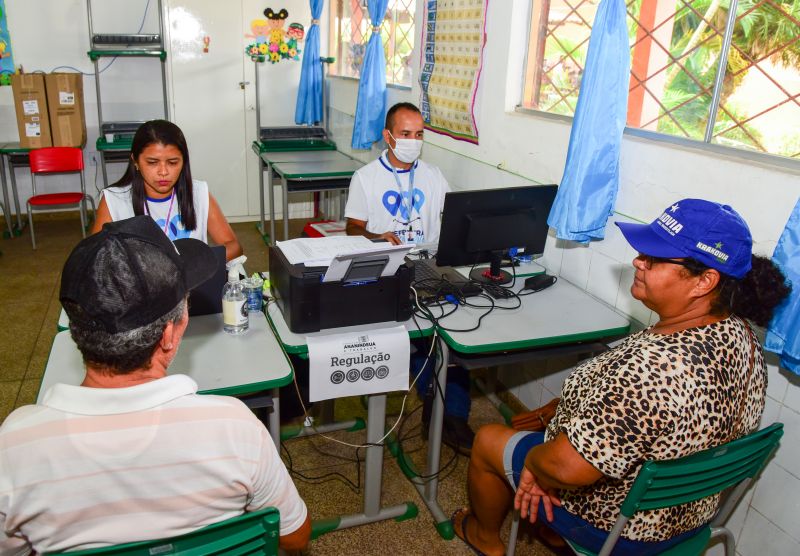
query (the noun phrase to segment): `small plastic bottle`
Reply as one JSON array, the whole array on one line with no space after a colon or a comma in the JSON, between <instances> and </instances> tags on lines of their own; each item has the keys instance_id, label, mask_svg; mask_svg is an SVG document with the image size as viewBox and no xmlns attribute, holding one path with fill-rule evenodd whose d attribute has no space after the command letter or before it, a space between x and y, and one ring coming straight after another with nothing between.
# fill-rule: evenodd
<instances>
[{"instance_id":1,"label":"small plastic bottle","mask_svg":"<svg viewBox=\"0 0 800 556\"><path fill-rule=\"evenodd\" d=\"M244 280L245 286L245 291L248 298L248 310L252 313L256 313L262 310L262 293L263 281L256 273L252 277Z\"/></svg>"},{"instance_id":2,"label":"small plastic bottle","mask_svg":"<svg viewBox=\"0 0 800 556\"><path fill-rule=\"evenodd\" d=\"M223 288L222 296L223 316L223 327L224 331L230 334L235 335L241 334L247 331L249 327L249 318L245 285L243 281L239 280L239 270L242 264L231 264L228 273L228 281Z\"/></svg>"}]
</instances>

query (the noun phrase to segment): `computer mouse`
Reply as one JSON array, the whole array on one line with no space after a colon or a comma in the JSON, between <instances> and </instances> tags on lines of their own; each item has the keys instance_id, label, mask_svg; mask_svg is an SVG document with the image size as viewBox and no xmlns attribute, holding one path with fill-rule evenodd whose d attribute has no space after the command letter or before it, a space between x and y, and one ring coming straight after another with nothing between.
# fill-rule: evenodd
<instances>
[{"instance_id":1,"label":"computer mouse","mask_svg":"<svg viewBox=\"0 0 800 556\"><path fill-rule=\"evenodd\" d=\"M524 283L524 290L532 290L534 293L545 289L553 285L557 280L556 276L545 274L544 273L532 276L526 279Z\"/></svg>"}]
</instances>

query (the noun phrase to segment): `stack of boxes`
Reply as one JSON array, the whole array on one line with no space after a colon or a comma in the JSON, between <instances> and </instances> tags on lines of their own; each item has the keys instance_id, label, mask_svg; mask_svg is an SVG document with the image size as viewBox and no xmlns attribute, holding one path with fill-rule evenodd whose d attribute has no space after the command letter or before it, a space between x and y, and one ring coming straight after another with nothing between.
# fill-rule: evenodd
<instances>
[{"instance_id":1,"label":"stack of boxes","mask_svg":"<svg viewBox=\"0 0 800 556\"><path fill-rule=\"evenodd\" d=\"M83 147L86 141L86 130L83 97L83 85L82 74L76 73L32 73L12 75L12 86L21 148L38 148L54 146Z\"/></svg>"}]
</instances>

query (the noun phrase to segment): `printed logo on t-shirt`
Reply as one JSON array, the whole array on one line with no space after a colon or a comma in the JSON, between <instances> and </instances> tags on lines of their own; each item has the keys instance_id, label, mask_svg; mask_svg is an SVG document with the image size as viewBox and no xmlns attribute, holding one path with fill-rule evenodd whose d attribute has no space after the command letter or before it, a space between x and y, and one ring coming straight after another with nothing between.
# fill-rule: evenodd
<instances>
[{"instance_id":1,"label":"printed logo on t-shirt","mask_svg":"<svg viewBox=\"0 0 800 556\"><path fill-rule=\"evenodd\" d=\"M394 233L402 243L418 243L424 241L424 234L422 227L421 209L425 203L425 194L420 189L414 188L412 192L405 191L401 193L395 190L387 190L382 197L382 202L389 214L393 217L393 222L401 229L395 229Z\"/></svg>"},{"instance_id":2,"label":"printed logo on t-shirt","mask_svg":"<svg viewBox=\"0 0 800 556\"><path fill-rule=\"evenodd\" d=\"M190 237L191 232L185 229L179 213L171 218L169 224L166 228L166 233L169 239L173 241ZM163 230L165 229L166 220L163 218L156 220L156 224Z\"/></svg>"},{"instance_id":3,"label":"printed logo on t-shirt","mask_svg":"<svg viewBox=\"0 0 800 556\"><path fill-rule=\"evenodd\" d=\"M394 217L398 215L403 219L407 221L411 219L411 215L409 215L408 206L410 205L412 216L415 211L419 215L425 201L425 194L419 189L414 187L413 192L405 191L401 193L394 190L390 190L385 192L382 199L383 204L387 211ZM408 201L409 195L412 195L410 204Z\"/></svg>"}]
</instances>

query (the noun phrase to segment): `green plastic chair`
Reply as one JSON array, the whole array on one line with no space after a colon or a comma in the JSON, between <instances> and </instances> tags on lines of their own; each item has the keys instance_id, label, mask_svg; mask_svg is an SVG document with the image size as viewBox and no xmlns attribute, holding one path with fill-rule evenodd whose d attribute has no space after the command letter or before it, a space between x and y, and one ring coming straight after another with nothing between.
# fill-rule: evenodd
<instances>
[{"instance_id":1,"label":"green plastic chair","mask_svg":"<svg viewBox=\"0 0 800 556\"><path fill-rule=\"evenodd\" d=\"M599 553L592 552L568 539L564 539L576 553L588 556L609 556L629 520L636 512L675 506L698 500L732 488L711 521L696 534L662 553L666 556L700 555L713 537L723 537L726 556L735 556L735 538L724 524L753 480L759 473L776 449L783 432L783 423L775 423L770 426L720 446L677 459L665 461L649 461L644 463L621 507L619 515ZM508 554L513 554L513 548L519 516L517 512L512 528Z\"/></svg>"},{"instance_id":2,"label":"green plastic chair","mask_svg":"<svg viewBox=\"0 0 800 556\"><path fill-rule=\"evenodd\" d=\"M248 555L277 555L279 543L279 511L275 508L270 507L258 511L244 514L203 528L181 536L156 540L130 543L107 547L51 554L60 554L72 556L98 556L102 555L127 556L161 556L165 555L198 556L227 555L231 556Z\"/></svg>"}]
</instances>

